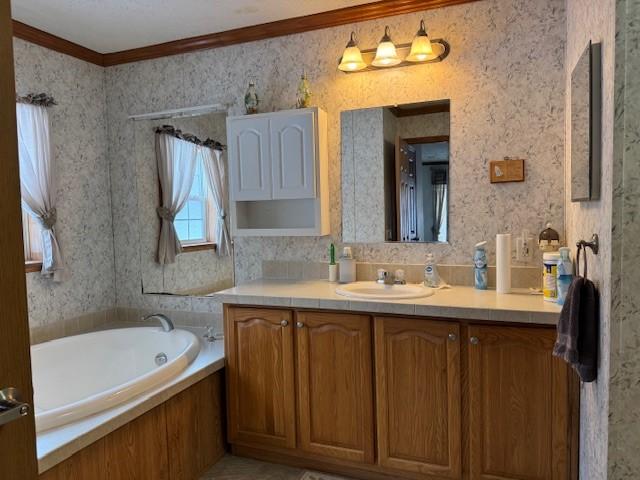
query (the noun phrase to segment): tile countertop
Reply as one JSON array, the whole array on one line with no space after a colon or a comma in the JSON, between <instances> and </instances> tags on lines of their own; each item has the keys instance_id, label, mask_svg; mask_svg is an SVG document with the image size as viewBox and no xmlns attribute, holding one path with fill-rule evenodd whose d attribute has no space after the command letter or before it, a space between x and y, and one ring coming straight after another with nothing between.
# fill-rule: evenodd
<instances>
[{"instance_id":1,"label":"tile countertop","mask_svg":"<svg viewBox=\"0 0 640 480\"><path fill-rule=\"evenodd\" d=\"M69 424L56 428L38 433L36 439L39 473L42 473L70 457L75 453L108 434L166 401L171 397L224 367L224 348L223 341L207 342L201 339L201 348L199 354L190 365L176 376L167 382L136 397L132 400L123 404Z\"/></svg>"},{"instance_id":2,"label":"tile countertop","mask_svg":"<svg viewBox=\"0 0 640 480\"><path fill-rule=\"evenodd\" d=\"M523 289L515 289L511 294L497 294L495 290L477 290L471 287L454 286L449 289L439 289L430 297L400 300L360 300L339 295L334 292L338 284L322 280L305 281L289 280L257 280L210 295L223 303L233 304L303 308L314 308L336 310L436 317L488 321L551 325L557 324L561 307L555 303L544 301L542 295L534 295Z\"/></svg>"}]
</instances>

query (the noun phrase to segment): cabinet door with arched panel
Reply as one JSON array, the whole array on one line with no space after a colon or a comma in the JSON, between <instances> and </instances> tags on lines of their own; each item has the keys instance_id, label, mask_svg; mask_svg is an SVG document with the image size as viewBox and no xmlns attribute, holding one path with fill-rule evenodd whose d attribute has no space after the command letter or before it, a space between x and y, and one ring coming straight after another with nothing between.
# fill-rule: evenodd
<instances>
[{"instance_id":1,"label":"cabinet door with arched panel","mask_svg":"<svg viewBox=\"0 0 640 480\"><path fill-rule=\"evenodd\" d=\"M271 161L269 139L269 118L264 116L258 117L245 116L227 118L228 146L228 158L230 178L230 195L232 200L237 201L268 200L272 199L271 176Z\"/></svg>"},{"instance_id":2,"label":"cabinet door with arched panel","mask_svg":"<svg viewBox=\"0 0 640 480\"><path fill-rule=\"evenodd\" d=\"M226 370L228 393L228 423L229 442L234 443L294 448L296 443L295 438L295 407L292 318L292 312L287 310L254 308L227 307L225 317L226 327L225 332Z\"/></svg>"},{"instance_id":3,"label":"cabinet door with arched panel","mask_svg":"<svg viewBox=\"0 0 640 480\"><path fill-rule=\"evenodd\" d=\"M316 198L316 177L315 173L316 143L316 116L315 109L306 109L299 112L273 116L270 127L270 140L272 155L272 177L273 199L289 199Z\"/></svg>"},{"instance_id":4,"label":"cabinet door with arched panel","mask_svg":"<svg viewBox=\"0 0 640 480\"><path fill-rule=\"evenodd\" d=\"M382 467L434 477L456 479L461 478L461 376L460 353L460 325L454 322L390 317L375 317L375 348L376 394L379 462Z\"/></svg>"},{"instance_id":5,"label":"cabinet door with arched panel","mask_svg":"<svg viewBox=\"0 0 640 480\"><path fill-rule=\"evenodd\" d=\"M296 325L298 416L300 447L304 452L361 463L374 463L374 429L370 316L364 315L306 311L296 313Z\"/></svg>"}]
</instances>

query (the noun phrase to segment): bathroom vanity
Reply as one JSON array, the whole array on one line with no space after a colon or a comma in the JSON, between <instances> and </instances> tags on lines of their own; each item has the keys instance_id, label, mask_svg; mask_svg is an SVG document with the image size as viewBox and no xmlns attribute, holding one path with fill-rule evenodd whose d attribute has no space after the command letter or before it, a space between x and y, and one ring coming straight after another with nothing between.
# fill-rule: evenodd
<instances>
[{"instance_id":1,"label":"bathroom vanity","mask_svg":"<svg viewBox=\"0 0 640 480\"><path fill-rule=\"evenodd\" d=\"M235 454L365 478L576 479L578 381L568 366L551 355L559 307L527 294L504 295L462 287L437 292L433 297L392 302L356 301L335 295L335 285L324 282L261 281L221 292L220 297L225 303L228 439Z\"/></svg>"}]
</instances>

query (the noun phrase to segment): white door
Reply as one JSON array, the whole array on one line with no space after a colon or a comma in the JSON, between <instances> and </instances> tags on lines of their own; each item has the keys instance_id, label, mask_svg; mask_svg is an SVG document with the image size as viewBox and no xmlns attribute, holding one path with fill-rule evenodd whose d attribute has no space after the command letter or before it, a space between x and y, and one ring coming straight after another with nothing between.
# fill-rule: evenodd
<instances>
[{"instance_id":1,"label":"white door","mask_svg":"<svg viewBox=\"0 0 640 480\"><path fill-rule=\"evenodd\" d=\"M272 187L274 199L316 198L315 157L315 112L306 110L285 115L274 116L271 120L270 136L272 156Z\"/></svg>"},{"instance_id":2,"label":"white door","mask_svg":"<svg viewBox=\"0 0 640 480\"><path fill-rule=\"evenodd\" d=\"M235 201L258 200L268 200L272 198L271 185L271 167L269 143L269 118L260 117L256 118L247 117L236 119L231 119L228 124L228 155L230 178L230 198Z\"/></svg>"}]
</instances>

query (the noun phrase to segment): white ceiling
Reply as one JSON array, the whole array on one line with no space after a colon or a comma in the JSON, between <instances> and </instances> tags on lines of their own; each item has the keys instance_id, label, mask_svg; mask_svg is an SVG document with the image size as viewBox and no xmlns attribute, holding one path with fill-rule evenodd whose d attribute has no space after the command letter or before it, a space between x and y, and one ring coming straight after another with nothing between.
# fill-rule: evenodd
<instances>
[{"instance_id":1,"label":"white ceiling","mask_svg":"<svg viewBox=\"0 0 640 480\"><path fill-rule=\"evenodd\" d=\"M185 38L322 12L371 2L374 0L52 0L11 0L12 18L101 53L108 53Z\"/></svg>"}]
</instances>

